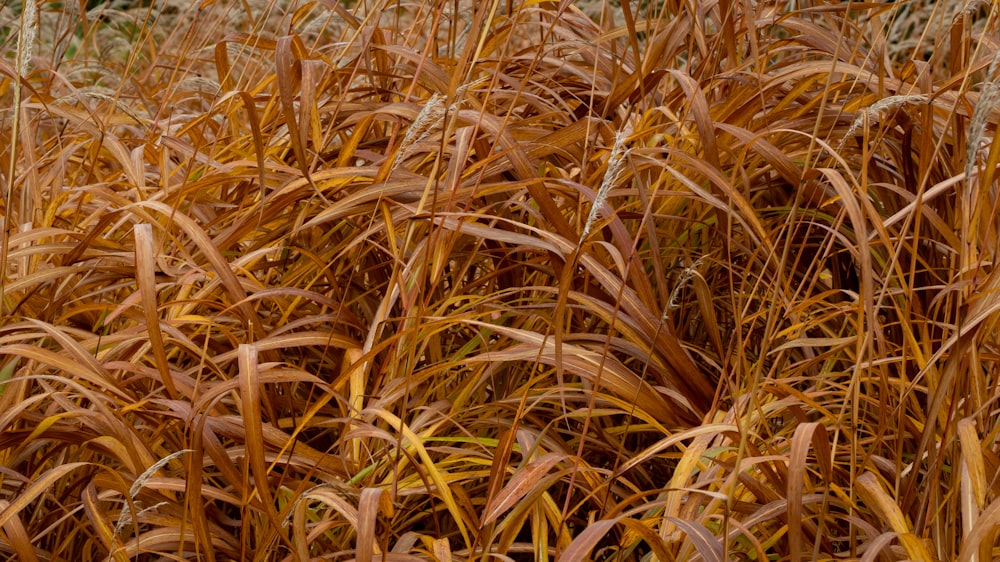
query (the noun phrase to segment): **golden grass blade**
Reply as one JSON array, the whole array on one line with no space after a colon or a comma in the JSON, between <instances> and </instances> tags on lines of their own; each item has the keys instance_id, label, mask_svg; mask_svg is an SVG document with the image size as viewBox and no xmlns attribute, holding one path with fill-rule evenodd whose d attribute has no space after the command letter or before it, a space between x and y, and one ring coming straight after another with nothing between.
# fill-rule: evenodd
<instances>
[{"instance_id":1,"label":"golden grass blade","mask_svg":"<svg viewBox=\"0 0 1000 562\"><path fill-rule=\"evenodd\" d=\"M15 497L8 501L7 505L0 511L0 526L4 526L44 493L48 489L70 473L88 466L90 463L80 462L76 462L54 467L46 471Z\"/></svg>"},{"instance_id":2,"label":"golden grass blade","mask_svg":"<svg viewBox=\"0 0 1000 562\"><path fill-rule=\"evenodd\" d=\"M3 526L6 542L12 546L19 559L26 562L37 562L38 558L35 553L35 550L23 524L15 513ZM5 500L0 500L0 511L9 506L9 502Z\"/></svg>"},{"instance_id":3,"label":"golden grass blade","mask_svg":"<svg viewBox=\"0 0 1000 562\"><path fill-rule=\"evenodd\" d=\"M537 487L539 480L553 468L558 463L569 458L565 455L556 453L548 453L529 463L521 469L515 471L507 485L494 496L486 506L483 513L482 525L489 525Z\"/></svg>"},{"instance_id":4,"label":"golden grass blade","mask_svg":"<svg viewBox=\"0 0 1000 562\"><path fill-rule=\"evenodd\" d=\"M186 467L183 490L185 511L191 519L191 524L195 537L195 543L203 550L206 560L215 560L215 551L212 536L212 532L206 507L204 490L205 472L205 458L206 452L203 447L202 432L196 429L191 432L190 454L185 457ZM197 429L197 424L193 424Z\"/></svg>"},{"instance_id":5,"label":"golden grass blade","mask_svg":"<svg viewBox=\"0 0 1000 562\"><path fill-rule=\"evenodd\" d=\"M93 353L87 351L80 342L75 339L65 332L48 323L29 318L25 321L31 325L35 326L51 337L57 342L62 350L70 355L79 363L92 371L110 379L111 376L105 366L95 359Z\"/></svg>"},{"instance_id":6,"label":"golden grass blade","mask_svg":"<svg viewBox=\"0 0 1000 562\"><path fill-rule=\"evenodd\" d=\"M857 478L857 491L862 500L877 514L881 521L895 531L911 559L930 562L934 559L920 540L911 533L911 529L897 503L893 501L878 481L877 477L872 472L866 472Z\"/></svg>"},{"instance_id":7,"label":"golden grass blade","mask_svg":"<svg viewBox=\"0 0 1000 562\"><path fill-rule=\"evenodd\" d=\"M411 448L416 452L417 456L423 463L429 479L437 487L436 494L440 496L445 506L453 517L463 539L469 544L468 528L462 516L462 512L453 495L450 486L439 468L433 461L423 444L421 438L397 417L383 409L367 408L364 413L373 414L387 422L394 430L399 432L406 447Z\"/></svg>"},{"instance_id":8,"label":"golden grass blade","mask_svg":"<svg viewBox=\"0 0 1000 562\"><path fill-rule=\"evenodd\" d=\"M674 560L675 558L655 531L649 527L645 521L631 518L624 518L621 522L627 531L636 535L652 550L657 560L664 561ZM691 538L696 544L700 553L707 544L701 544L703 537L700 536ZM721 560L721 558L713 558L709 556L703 558L706 560ZM711 548L705 552L713 552Z\"/></svg>"},{"instance_id":9,"label":"golden grass blade","mask_svg":"<svg viewBox=\"0 0 1000 562\"><path fill-rule=\"evenodd\" d=\"M358 509L356 561L361 562L369 562L374 559L375 555L381 554L382 550L376 536L376 524L379 513L384 510L390 517L392 513L392 504L388 494L379 488L365 488L361 490Z\"/></svg>"},{"instance_id":10,"label":"golden grass blade","mask_svg":"<svg viewBox=\"0 0 1000 562\"><path fill-rule=\"evenodd\" d=\"M81 494L82 506L90 522L94 527L106 551L110 553L112 558L120 562L125 562L127 558L120 548L108 515L100 506L96 487L92 484L87 486Z\"/></svg>"},{"instance_id":11,"label":"golden grass blade","mask_svg":"<svg viewBox=\"0 0 1000 562\"><path fill-rule=\"evenodd\" d=\"M689 401L692 408L700 417L709 407L714 398L715 390L713 386L699 370L671 330L662 324L662 314L657 314L650 310L635 292L625 286L620 278L599 264L593 256L585 255L580 258L580 263L604 286L607 293L614 296L619 303L623 312L632 318L650 340L655 351L663 357L673 372L669 382L677 387Z\"/></svg>"},{"instance_id":12,"label":"golden grass blade","mask_svg":"<svg viewBox=\"0 0 1000 562\"><path fill-rule=\"evenodd\" d=\"M675 559L665 547L661 539L655 532L640 521L625 516L621 516L616 518L594 522L575 538L568 548L564 551L560 559L573 560L582 560L589 559L589 553L603 536L614 526L620 524L641 536L654 551L660 560L671 560ZM704 560L718 562L723 561L723 549L721 543L704 527L699 524L680 519L674 519L670 521L684 531L693 542L698 553Z\"/></svg>"},{"instance_id":13,"label":"golden grass blade","mask_svg":"<svg viewBox=\"0 0 1000 562\"><path fill-rule=\"evenodd\" d=\"M357 347L359 343L352 338L340 334L320 331L303 331L271 336L263 339L254 344L258 351L269 351L280 350L289 351L298 347L308 348L313 347L329 347L347 350ZM238 350L218 354L214 360L219 363L227 363L238 357Z\"/></svg>"},{"instance_id":14,"label":"golden grass blade","mask_svg":"<svg viewBox=\"0 0 1000 562\"><path fill-rule=\"evenodd\" d=\"M302 127L295 112L296 97L295 92L301 88L302 71L301 66L305 48L298 36L281 36L277 41L275 47L276 69L276 80L285 124L288 126L291 144L299 167L305 177L309 178L310 172L307 166L308 159L305 150L305 139L306 131Z\"/></svg>"},{"instance_id":15,"label":"golden grass blade","mask_svg":"<svg viewBox=\"0 0 1000 562\"><path fill-rule=\"evenodd\" d=\"M720 169L720 158L716 141L716 135L713 122L708 103L696 80L691 76L679 71L668 69L668 74L674 78L688 100L688 109L698 129L703 146L705 160L714 169Z\"/></svg>"},{"instance_id":16,"label":"golden grass blade","mask_svg":"<svg viewBox=\"0 0 1000 562\"><path fill-rule=\"evenodd\" d=\"M959 466L959 493L961 497L960 508L964 534L964 538L968 538L973 529L977 528L979 517L982 510L986 505L987 483L985 463L983 456L983 447L976 432L974 419L964 418L958 422L957 431L962 454ZM979 552L974 560L985 560L991 556L989 548L984 544L979 547Z\"/></svg>"},{"instance_id":17,"label":"golden grass blade","mask_svg":"<svg viewBox=\"0 0 1000 562\"><path fill-rule=\"evenodd\" d=\"M487 505L493 505L497 502L496 498L503 488L515 443L517 438L516 427L505 430L501 435L493 452L493 458L490 467L490 472L486 497ZM488 524L483 520L483 528Z\"/></svg>"},{"instance_id":18,"label":"golden grass blade","mask_svg":"<svg viewBox=\"0 0 1000 562\"><path fill-rule=\"evenodd\" d=\"M267 187L267 181L265 175L266 166L264 152L265 141L261 132L259 117L253 100L248 93L241 91L238 94L242 102L244 110L247 112L248 119L251 129L251 134L253 138L254 152L257 164L259 186L262 191Z\"/></svg>"},{"instance_id":19,"label":"golden grass blade","mask_svg":"<svg viewBox=\"0 0 1000 562\"><path fill-rule=\"evenodd\" d=\"M796 427L792 440L792 445L788 469L788 484L787 496L789 504L788 515L788 524L789 546L791 560L796 561L801 560L803 540L802 533L802 523L807 520L802 513L803 505L802 498L806 475L808 449L811 443L815 444L817 461L824 467L823 476L829 479L831 475L830 456L825 427L817 423L806 423Z\"/></svg>"},{"instance_id":20,"label":"golden grass blade","mask_svg":"<svg viewBox=\"0 0 1000 562\"><path fill-rule=\"evenodd\" d=\"M694 521L679 519L673 519L671 522L686 533L703 559L710 562L721 562L724 560L723 553L724 551L723 546L719 540L714 534L702 525Z\"/></svg>"},{"instance_id":21,"label":"golden grass blade","mask_svg":"<svg viewBox=\"0 0 1000 562\"><path fill-rule=\"evenodd\" d=\"M37 5L34 0L26 0L21 10L16 41L16 55L14 68L4 65L8 74L12 75L14 84L11 106L12 120L5 174L6 178L6 187L4 191L5 213L2 223L2 244L0 244L0 312L7 314L5 285L8 275L9 233L20 225L11 225L14 215L14 195L19 149L23 152L27 147L21 146L23 124L22 119L23 112L22 101L22 81L28 74L32 48L38 30ZM20 224L30 224L33 219L28 213L26 196L21 198L18 217ZM30 193L26 186L22 186L22 194ZM28 154L29 160L34 155Z\"/></svg>"},{"instance_id":22,"label":"golden grass blade","mask_svg":"<svg viewBox=\"0 0 1000 562\"><path fill-rule=\"evenodd\" d=\"M254 488L245 492L258 496L268 519L275 531L282 528L281 520L276 509L269 480L264 447L266 443L262 429L264 423L261 412L261 402L259 372L256 347L251 344L240 344L238 350L239 372L239 391L241 402L240 412L246 437L246 457L247 469L254 482ZM243 500L247 502L251 499L247 497Z\"/></svg>"},{"instance_id":23,"label":"golden grass blade","mask_svg":"<svg viewBox=\"0 0 1000 562\"><path fill-rule=\"evenodd\" d=\"M197 431L199 431L202 445L212 462L214 468L220 472L223 479L228 485L234 487L234 493L238 494L243 500L251 495L250 491L244 487L243 475L235 464L234 460L230 458L223 443L219 439L211 427L207 423L208 418L204 416L196 416L193 425Z\"/></svg>"},{"instance_id":24,"label":"golden grass blade","mask_svg":"<svg viewBox=\"0 0 1000 562\"><path fill-rule=\"evenodd\" d=\"M712 290L706 281L698 272L693 270L694 266L692 266L691 275L691 284L696 296L701 314L704 319L704 326L708 333L708 337L712 344L718 357L722 357L727 353L720 328L720 324L712 300Z\"/></svg>"},{"instance_id":25,"label":"golden grass blade","mask_svg":"<svg viewBox=\"0 0 1000 562\"><path fill-rule=\"evenodd\" d=\"M668 425L684 425L691 415L688 404L681 404L681 409L668 403L665 397L631 371L612 358L603 357L599 354L571 344L564 344L563 366L567 372L594 382L597 378L597 372L601 373L600 384L622 399L633 401L638 409ZM556 364L555 342L537 333L510 329L496 326L489 326L495 331L524 343L511 346L501 351L488 352L468 359L468 363L491 362L496 360L538 362L555 368ZM470 321L472 325L487 327L489 324Z\"/></svg>"},{"instance_id":26,"label":"golden grass blade","mask_svg":"<svg viewBox=\"0 0 1000 562\"><path fill-rule=\"evenodd\" d=\"M738 429L734 426L723 424L706 424L697 428L678 433L649 448L627 462L619 469L623 472L628 471L644 457L654 455L682 440L693 437L693 441L684 451L671 478L669 486L665 492L666 500L659 535L663 541L674 541L677 528L672 522L674 519L681 518L684 505L691 493L690 486L697 472L701 471L701 466L704 461L703 456L711 441L727 433L738 434Z\"/></svg>"},{"instance_id":27,"label":"golden grass blade","mask_svg":"<svg viewBox=\"0 0 1000 562\"><path fill-rule=\"evenodd\" d=\"M987 491L988 487L986 475L986 467L983 455L983 447L975 428L975 420L968 418L964 418L958 422L957 431L962 454L962 458L965 463L971 490L974 495L976 510L981 509L986 505Z\"/></svg>"},{"instance_id":28,"label":"golden grass blade","mask_svg":"<svg viewBox=\"0 0 1000 562\"><path fill-rule=\"evenodd\" d=\"M308 491L302 496L302 501L312 500L324 502L346 520L347 524L352 528L356 530L359 525L359 517L358 508L352 505L337 492L337 490L329 486L321 486Z\"/></svg>"},{"instance_id":29,"label":"golden grass blade","mask_svg":"<svg viewBox=\"0 0 1000 562\"><path fill-rule=\"evenodd\" d=\"M360 346L347 347L343 360L344 372L348 373L346 378L348 387L348 416L360 420L361 412L365 406L364 402L366 393L367 381L365 370L365 364L362 360L364 353ZM361 450L362 444L360 440L352 440L352 458L362 458ZM340 387L343 380L339 380L334 383L334 388Z\"/></svg>"},{"instance_id":30,"label":"golden grass blade","mask_svg":"<svg viewBox=\"0 0 1000 562\"><path fill-rule=\"evenodd\" d=\"M95 388L103 389L108 392L113 393L115 397L123 402L128 402L132 400L131 396L123 390L119 388L116 382L104 373L93 371L75 361L54 352L41 348L25 344L11 344L0 347L0 354L21 357L40 363L67 374L74 378L89 382Z\"/></svg>"},{"instance_id":31,"label":"golden grass blade","mask_svg":"<svg viewBox=\"0 0 1000 562\"><path fill-rule=\"evenodd\" d=\"M973 528L961 541L961 549L957 561L962 562L971 562L978 557L979 552L984 548L988 548L992 546L986 542L988 538L992 538L997 528L1000 524L1000 501L995 500L984 509Z\"/></svg>"},{"instance_id":32,"label":"golden grass blade","mask_svg":"<svg viewBox=\"0 0 1000 562\"><path fill-rule=\"evenodd\" d=\"M176 552L182 549L183 545L193 542L194 536L190 529L182 529L178 527L161 527L144 532L125 543L120 550L125 560L133 560L141 554L154 553L160 553L164 554ZM218 537L213 537L214 547L220 550L227 546Z\"/></svg>"},{"instance_id":33,"label":"golden grass blade","mask_svg":"<svg viewBox=\"0 0 1000 562\"><path fill-rule=\"evenodd\" d=\"M246 293L227 262L218 249L202 228L191 218L159 201L146 201L140 204L140 208L149 208L159 212L165 217L178 226L188 235L212 266L215 272L220 278L223 285L229 293L237 311L241 313L242 319L252 334L259 338L261 334L259 322L254 322L255 312L243 302L246 297Z\"/></svg>"},{"instance_id":34,"label":"golden grass blade","mask_svg":"<svg viewBox=\"0 0 1000 562\"><path fill-rule=\"evenodd\" d=\"M151 224L136 224L134 227L136 280L141 296L143 313L148 327L148 336L154 357L154 361L168 397L172 399L177 399L179 395L170 368L160 326L159 313L154 266L155 262L155 252Z\"/></svg>"},{"instance_id":35,"label":"golden grass blade","mask_svg":"<svg viewBox=\"0 0 1000 562\"><path fill-rule=\"evenodd\" d=\"M300 560L307 560L310 558L309 553L309 541L306 528L307 511L308 506L304 500L300 497L292 509L292 526L291 540L295 548L294 554Z\"/></svg>"}]
</instances>

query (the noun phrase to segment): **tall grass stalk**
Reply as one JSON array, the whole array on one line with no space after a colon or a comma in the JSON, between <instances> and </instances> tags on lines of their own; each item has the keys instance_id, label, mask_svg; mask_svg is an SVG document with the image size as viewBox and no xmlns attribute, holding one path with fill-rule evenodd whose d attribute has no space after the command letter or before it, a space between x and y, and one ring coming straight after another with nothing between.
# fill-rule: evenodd
<instances>
[{"instance_id":1,"label":"tall grass stalk","mask_svg":"<svg viewBox=\"0 0 1000 562\"><path fill-rule=\"evenodd\" d=\"M6 313L6 296L5 291L8 263L7 258L10 248L9 233L11 228L17 228L17 223L12 224L14 195L16 180L16 165L21 137L22 91L21 81L29 72L33 44L37 35L37 5L35 0L26 0L21 9L16 45L16 55L14 73L13 98L11 106L11 130L7 171L7 189L5 195L5 211L0 227L3 231L0 247L0 313ZM23 186L19 217L23 221L28 215L28 185Z\"/></svg>"}]
</instances>

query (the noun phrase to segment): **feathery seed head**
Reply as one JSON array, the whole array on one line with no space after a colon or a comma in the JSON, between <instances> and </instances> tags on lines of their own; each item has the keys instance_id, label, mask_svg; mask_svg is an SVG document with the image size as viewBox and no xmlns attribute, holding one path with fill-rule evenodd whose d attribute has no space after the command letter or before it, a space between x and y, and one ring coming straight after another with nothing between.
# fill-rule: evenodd
<instances>
[{"instance_id":1,"label":"feathery seed head","mask_svg":"<svg viewBox=\"0 0 1000 562\"><path fill-rule=\"evenodd\" d=\"M30 62L32 47L38 30L37 13L37 5L35 0L26 0L23 5L23 10L21 16L21 25L18 42L17 74L23 77L26 72Z\"/></svg>"},{"instance_id":2,"label":"feathery seed head","mask_svg":"<svg viewBox=\"0 0 1000 562\"><path fill-rule=\"evenodd\" d=\"M878 117L885 111L895 109L907 104L928 103L928 96L921 94L912 94L910 95L895 95L886 97L879 100L863 110L859 116L854 120L842 139L838 148L838 152L843 150L848 139L852 138L865 122Z\"/></svg>"},{"instance_id":3,"label":"feathery seed head","mask_svg":"<svg viewBox=\"0 0 1000 562\"><path fill-rule=\"evenodd\" d=\"M623 164L629 151L625 146L627 140L631 133L631 125L627 125L624 129L616 132L615 140L608 158L607 167L601 184L595 197L583 229L581 233L580 244L587 238L603 207L610 191L620 178L623 168Z\"/></svg>"}]
</instances>

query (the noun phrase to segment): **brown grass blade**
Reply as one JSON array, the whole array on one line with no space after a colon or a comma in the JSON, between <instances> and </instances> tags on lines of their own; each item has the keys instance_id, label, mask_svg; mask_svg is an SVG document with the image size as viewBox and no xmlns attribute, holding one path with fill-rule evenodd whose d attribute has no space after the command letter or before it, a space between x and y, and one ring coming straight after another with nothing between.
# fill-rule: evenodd
<instances>
[{"instance_id":1,"label":"brown grass blade","mask_svg":"<svg viewBox=\"0 0 1000 562\"><path fill-rule=\"evenodd\" d=\"M962 539L961 546L961 550L957 559L961 562L970 562L978 558L979 552L988 545L984 542L992 536L1000 522L1000 503L994 501L984 509L971 531Z\"/></svg>"},{"instance_id":2,"label":"brown grass blade","mask_svg":"<svg viewBox=\"0 0 1000 562\"><path fill-rule=\"evenodd\" d=\"M392 513L392 505L389 495L379 488L365 488L361 490L358 508L357 540L356 559L360 562L370 562L376 555L381 554L382 549L376 539L376 524L380 511L391 517Z\"/></svg>"},{"instance_id":3,"label":"brown grass blade","mask_svg":"<svg viewBox=\"0 0 1000 562\"><path fill-rule=\"evenodd\" d=\"M89 463L79 462L74 462L52 468L44 472L25 489L0 510L0 526L4 526L32 503L48 489L70 473L86 467Z\"/></svg>"},{"instance_id":4,"label":"brown grass blade","mask_svg":"<svg viewBox=\"0 0 1000 562\"><path fill-rule=\"evenodd\" d=\"M191 239L209 262L229 293L236 309L241 315L243 321L250 332L259 338L262 333L259 326L259 322L254 322L254 311L248 306L242 303L247 295L227 262L218 249L203 229L191 218L159 201L145 201L139 207L148 208L159 212L173 223L180 227Z\"/></svg>"},{"instance_id":5,"label":"brown grass blade","mask_svg":"<svg viewBox=\"0 0 1000 562\"><path fill-rule=\"evenodd\" d=\"M17 514L13 514L3 526L3 530L7 541L13 548L19 559L26 562L37 562L38 558L35 553L35 550L23 524ZM0 511L9 506L8 502L4 500L0 500Z\"/></svg>"},{"instance_id":6,"label":"brown grass blade","mask_svg":"<svg viewBox=\"0 0 1000 562\"><path fill-rule=\"evenodd\" d=\"M259 372L256 347L251 344L241 344L238 349L239 373L239 391L241 403L240 411L246 438L246 469L254 483L254 488L246 492L258 496L271 525L274 530L282 529L281 519L276 509L270 484L264 447L266 443L262 429L264 423L261 413L261 404ZM243 502L249 502L251 498L245 497Z\"/></svg>"},{"instance_id":7,"label":"brown grass blade","mask_svg":"<svg viewBox=\"0 0 1000 562\"><path fill-rule=\"evenodd\" d=\"M142 307L146 322L149 328L148 335L154 357L154 361L168 397L175 400L178 396L178 392L171 373L169 364L160 326L155 274L154 270L155 258L155 252L151 224L137 224L134 226L136 281L141 295Z\"/></svg>"},{"instance_id":8,"label":"brown grass blade","mask_svg":"<svg viewBox=\"0 0 1000 562\"><path fill-rule=\"evenodd\" d=\"M558 463L569 458L565 455L556 453L548 453L529 463L521 469L516 470L507 485L494 496L486 506L483 513L482 524L487 525L492 523L499 517L520 501L536 487L542 476L546 474Z\"/></svg>"},{"instance_id":9,"label":"brown grass blade","mask_svg":"<svg viewBox=\"0 0 1000 562\"><path fill-rule=\"evenodd\" d=\"M866 472L857 478L859 496L879 517L882 521L897 533L910 558L917 560L930 561L934 560L919 539L911 533L910 525L906 520L897 503L893 501L878 481L876 476L870 472Z\"/></svg>"},{"instance_id":10,"label":"brown grass blade","mask_svg":"<svg viewBox=\"0 0 1000 562\"><path fill-rule=\"evenodd\" d=\"M803 540L802 533L802 523L807 520L803 513L803 504L802 499L806 476L807 458L809 444L815 444L817 462L824 468L823 477L831 478L830 452L825 427L817 423L806 423L796 427L792 442L788 471L788 487L787 496L789 504L788 517L789 548L792 561L801 560ZM810 531L814 531L810 525Z\"/></svg>"}]
</instances>

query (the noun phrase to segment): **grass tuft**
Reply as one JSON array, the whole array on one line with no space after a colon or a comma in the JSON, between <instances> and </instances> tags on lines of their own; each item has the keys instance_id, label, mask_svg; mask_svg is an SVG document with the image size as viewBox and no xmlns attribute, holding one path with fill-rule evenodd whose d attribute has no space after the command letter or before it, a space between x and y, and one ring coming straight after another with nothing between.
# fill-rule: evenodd
<instances>
[{"instance_id":1,"label":"grass tuft","mask_svg":"<svg viewBox=\"0 0 1000 562\"><path fill-rule=\"evenodd\" d=\"M4 194L0 286L0 556L30 560L588 560L989 560L997 557L994 532L1000 512L997 388L997 243L998 11L989 3L756 2L560 3L209 1L15 3L0 13L0 147Z\"/></svg>"}]
</instances>

